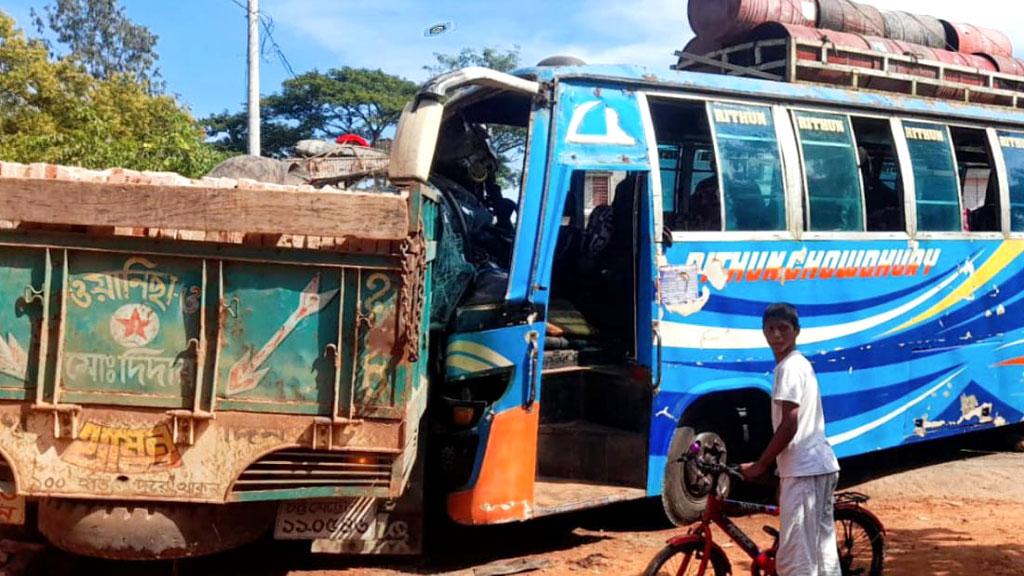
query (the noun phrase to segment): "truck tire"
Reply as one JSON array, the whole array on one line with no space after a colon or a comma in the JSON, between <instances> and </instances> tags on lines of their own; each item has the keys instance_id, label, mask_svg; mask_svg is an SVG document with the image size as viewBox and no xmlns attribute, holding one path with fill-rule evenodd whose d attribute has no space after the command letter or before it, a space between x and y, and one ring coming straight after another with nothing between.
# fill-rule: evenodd
<instances>
[{"instance_id":1,"label":"truck tire","mask_svg":"<svg viewBox=\"0 0 1024 576\"><path fill-rule=\"evenodd\" d=\"M725 463L727 447L721 436L707 425L701 424L692 426L682 426L677 428L670 443L665 470L662 497L663 508L669 520L677 525L685 525L699 520L704 510L710 485L710 478L703 474L692 465L687 465L681 458L695 441L699 441L705 446L718 446L723 454L720 462ZM719 488L724 493L728 493L729 481L727 476L720 480Z\"/></svg>"},{"instance_id":2,"label":"truck tire","mask_svg":"<svg viewBox=\"0 0 1024 576\"><path fill-rule=\"evenodd\" d=\"M39 530L50 543L62 550L80 555L111 559L132 560L160 560L200 556L233 548L256 539L270 528L275 517L276 503L218 505L105 502L47 499L39 502L38 515Z\"/></svg>"}]
</instances>

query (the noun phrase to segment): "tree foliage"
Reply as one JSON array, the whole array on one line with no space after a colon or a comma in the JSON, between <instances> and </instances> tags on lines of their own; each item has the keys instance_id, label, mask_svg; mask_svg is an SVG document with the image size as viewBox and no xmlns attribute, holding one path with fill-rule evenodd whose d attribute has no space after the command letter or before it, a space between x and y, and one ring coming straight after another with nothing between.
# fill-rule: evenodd
<instances>
[{"instance_id":1,"label":"tree foliage","mask_svg":"<svg viewBox=\"0 0 1024 576\"><path fill-rule=\"evenodd\" d=\"M433 76L471 66L481 66L504 72L511 72L520 66L519 46L515 46L511 51L488 47L478 50L464 48L456 54L434 53L436 64L424 66ZM520 174L519 168L524 153L527 133L525 127L493 125L487 127L490 137L490 143L498 157L499 169L498 177L508 187L516 187Z\"/></svg>"},{"instance_id":2,"label":"tree foliage","mask_svg":"<svg viewBox=\"0 0 1024 576\"><path fill-rule=\"evenodd\" d=\"M0 159L21 162L45 162L101 169L116 166L140 170L174 171L194 178L203 174L225 156L204 143L202 129L172 97L151 95L147 86L129 75L117 73L106 79L93 78L73 57L51 60L44 42L27 38L10 17L0 11L0 113Z\"/></svg>"},{"instance_id":3,"label":"tree foliage","mask_svg":"<svg viewBox=\"0 0 1024 576\"><path fill-rule=\"evenodd\" d=\"M516 69L520 64L520 49L517 45L510 50L502 50L491 47L486 47L478 51L470 48L464 48L456 54L450 54L434 53L435 64L423 66L431 75L437 75L462 68L473 66L479 66L489 68L503 72L510 72Z\"/></svg>"},{"instance_id":4,"label":"tree foliage","mask_svg":"<svg viewBox=\"0 0 1024 576\"><path fill-rule=\"evenodd\" d=\"M138 82L158 88L159 71L156 67L157 55L155 47L158 38L146 27L132 22L115 0L57 0L44 8L44 14L32 10L35 25L39 34L45 34L47 28L55 34L57 42L69 50L68 56L81 63L93 77L104 80L112 79L116 76L127 76Z\"/></svg>"},{"instance_id":5,"label":"tree foliage","mask_svg":"<svg viewBox=\"0 0 1024 576\"><path fill-rule=\"evenodd\" d=\"M395 125L405 104L415 95L416 85L409 81L382 71L344 67L323 73L315 70L285 81L280 92L263 98L261 102L261 146L263 155L276 156L288 155L295 142L305 138L332 138L344 133L356 133L375 144L390 127ZM217 146L223 150L240 151L245 150L247 135L247 120L244 112L231 113L225 112L202 120L209 133L218 137Z\"/></svg>"}]
</instances>

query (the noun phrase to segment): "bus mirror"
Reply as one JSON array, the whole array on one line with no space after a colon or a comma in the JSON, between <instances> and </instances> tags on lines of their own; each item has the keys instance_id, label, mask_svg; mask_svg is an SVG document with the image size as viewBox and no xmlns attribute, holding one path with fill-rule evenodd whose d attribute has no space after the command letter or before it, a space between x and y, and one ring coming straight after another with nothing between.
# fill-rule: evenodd
<instances>
[{"instance_id":1,"label":"bus mirror","mask_svg":"<svg viewBox=\"0 0 1024 576\"><path fill-rule=\"evenodd\" d=\"M389 180L397 186L407 186L417 182L427 183L438 138L444 109L444 105L436 99L421 97L406 105L402 113L393 143L389 165Z\"/></svg>"}]
</instances>

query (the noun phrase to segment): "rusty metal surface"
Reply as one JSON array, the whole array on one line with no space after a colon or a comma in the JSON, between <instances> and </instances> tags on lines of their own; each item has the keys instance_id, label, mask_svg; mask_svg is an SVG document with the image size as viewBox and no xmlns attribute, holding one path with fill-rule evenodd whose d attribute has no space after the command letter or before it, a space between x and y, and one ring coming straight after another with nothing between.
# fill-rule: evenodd
<instances>
[{"instance_id":1,"label":"rusty metal surface","mask_svg":"<svg viewBox=\"0 0 1024 576\"><path fill-rule=\"evenodd\" d=\"M403 261L402 278L402 291L400 295L399 326L400 357L414 363L419 359L421 330L425 305L425 275L427 260L426 242L422 233L415 233L402 247Z\"/></svg>"},{"instance_id":2,"label":"rusty metal surface","mask_svg":"<svg viewBox=\"0 0 1024 576\"><path fill-rule=\"evenodd\" d=\"M290 160L305 167L310 183L317 185L331 184L348 182L369 176L386 174L389 163L389 156L385 153L374 149L355 146L340 146L346 153L341 155L304 158L295 158Z\"/></svg>"},{"instance_id":3,"label":"rusty metal surface","mask_svg":"<svg viewBox=\"0 0 1024 576\"><path fill-rule=\"evenodd\" d=\"M908 13L903 11L893 11L883 10L882 15L884 19L884 36L888 38L927 46L933 48L946 49L946 36L945 29L940 20L932 16Z\"/></svg>"},{"instance_id":4,"label":"rusty metal surface","mask_svg":"<svg viewBox=\"0 0 1024 576\"><path fill-rule=\"evenodd\" d=\"M15 405L0 406L0 450L10 465L19 495L31 497L63 497L181 502L223 503L230 500L233 483L249 466L263 456L276 450L312 447L314 438L314 419L307 416L269 415L221 412L214 419L197 423L193 445L173 443L172 416L160 411L125 408L82 408L79 417L81 424L76 438L54 438L54 416L49 412L26 411ZM329 426L334 446L349 451L402 451L414 430L404 430L401 421L366 421ZM377 489L383 495L392 494L392 486Z\"/></svg>"},{"instance_id":5,"label":"rusty metal surface","mask_svg":"<svg viewBox=\"0 0 1024 576\"><path fill-rule=\"evenodd\" d=\"M1013 44L1008 36L999 30L981 27L964 23L953 23L943 20L942 22L945 28L947 45L954 49L964 53L973 54L979 53L1013 57Z\"/></svg>"},{"instance_id":6,"label":"rusty metal surface","mask_svg":"<svg viewBox=\"0 0 1024 576\"><path fill-rule=\"evenodd\" d=\"M822 28L849 33L880 37L885 36L886 22L881 11L873 6L847 0L817 0L818 12L817 25Z\"/></svg>"},{"instance_id":7,"label":"rusty metal surface","mask_svg":"<svg viewBox=\"0 0 1024 576\"><path fill-rule=\"evenodd\" d=\"M735 37L765 22L776 22L809 26L814 26L817 19L816 1L809 0L690 0L688 4L688 17L692 30L699 36L711 39Z\"/></svg>"},{"instance_id":8,"label":"rusty metal surface","mask_svg":"<svg viewBox=\"0 0 1024 576\"><path fill-rule=\"evenodd\" d=\"M1024 101L1013 93L1024 91L1024 77L1010 75L1024 71L1016 60L1004 57L961 53L896 40L781 23L768 23L760 26L732 46L720 49L702 58L692 58L681 52L677 69L740 74L757 77L766 74L780 80L838 85L949 100L1017 107ZM1000 67L1010 73L998 73Z\"/></svg>"}]
</instances>

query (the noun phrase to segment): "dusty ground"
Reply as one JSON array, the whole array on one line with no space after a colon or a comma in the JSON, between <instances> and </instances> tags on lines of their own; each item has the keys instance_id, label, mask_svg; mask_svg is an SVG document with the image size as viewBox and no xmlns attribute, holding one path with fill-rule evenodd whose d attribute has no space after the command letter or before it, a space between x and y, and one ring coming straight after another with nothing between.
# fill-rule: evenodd
<instances>
[{"instance_id":1,"label":"dusty ground","mask_svg":"<svg viewBox=\"0 0 1024 576\"><path fill-rule=\"evenodd\" d=\"M882 453L867 459L844 463L844 487L872 495L868 506L881 518L888 531L886 574L902 576L1007 576L1024 574L1024 454L1008 450L1004 435L990 435ZM65 559L61 572L76 574L172 575L199 574L298 576L399 576L417 574L443 574L449 576L475 576L510 573L492 570L516 562L543 567L530 573L556 576L598 574L620 576L637 575L668 537L678 532L660 521L656 502L640 502L521 524L470 530L452 527L440 528L430 535L435 543L433 556L423 561L399 564L385 559L349 561L340 558L313 558L299 547L269 542L206 560L167 565L120 565ZM761 526L775 523L773 518L755 516L738 519L741 527L764 545ZM726 545L736 574L748 573L749 563L735 546Z\"/></svg>"}]
</instances>

